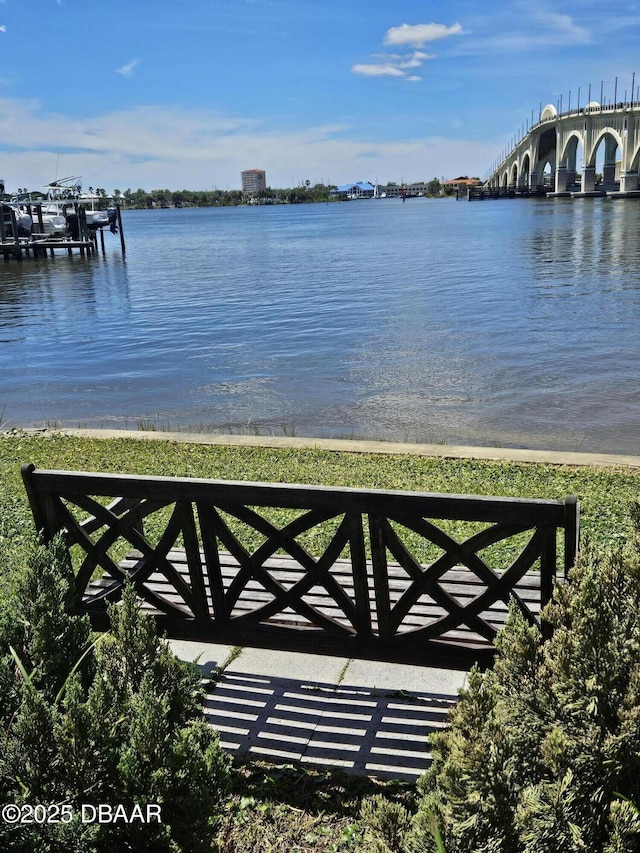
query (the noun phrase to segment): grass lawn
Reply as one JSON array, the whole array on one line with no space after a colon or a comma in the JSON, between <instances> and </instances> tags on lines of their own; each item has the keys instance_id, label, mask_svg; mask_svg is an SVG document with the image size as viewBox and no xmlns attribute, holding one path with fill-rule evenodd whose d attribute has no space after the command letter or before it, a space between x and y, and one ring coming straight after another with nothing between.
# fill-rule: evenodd
<instances>
[{"instance_id":1,"label":"grass lawn","mask_svg":"<svg viewBox=\"0 0 640 853\"><path fill-rule=\"evenodd\" d=\"M36 434L19 433L0 435L0 542L3 548L20 546L25 536L31 533L31 518L19 471L20 464L27 462L46 468L259 481L268 481L487 495L562 499L568 494L576 494L581 504L581 532L599 547L610 548L624 540L629 530L628 502L640 500L640 469L583 467L528 463L515 463L317 450L208 445L130 438L85 438L46 433Z\"/></svg>"},{"instance_id":2,"label":"grass lawn","mask_svg":"<svg viewBox=\"0 0 640 853\"><path fill-rule=\"evenodd\" d=\"M0 596L6 596L16 573L24 566L24 554L33 537L33 522L19 472L20 464L30 462L42 468L203 477L238 480L269 481L457 493L561 499L568 494L576 494L581 504L581 531L598 549L610 549L623 542L630 530L628 504L640 500L640 469L582 467L444 459L318 450L205 445L124 437L111 439L16 432L0 434ZM408 805L415 789L404 786L378 786L367 780L346 781L337 774L255 766L243 769L237 778L236 789L229 802L228 815L213 849L231 851L357 850L360 837L357 815L362 797L382 788Z\"/></svg>"}]
</instances>

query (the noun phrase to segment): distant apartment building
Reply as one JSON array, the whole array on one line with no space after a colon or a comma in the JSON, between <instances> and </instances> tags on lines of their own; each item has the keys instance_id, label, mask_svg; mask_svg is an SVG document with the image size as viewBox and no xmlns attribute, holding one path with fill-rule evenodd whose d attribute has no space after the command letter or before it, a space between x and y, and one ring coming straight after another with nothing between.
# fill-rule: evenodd
<instances>
[{"instance_id":1,"label":"distant apartment building","mask_svg":"<svg viewBox=\"0 0 640 853\"><path fill-rule=\"evenodd\" d=\"M264 170L256 169L244 170L241 174L242 182L242 191L244 195L253 196L261 191L266 189L266 174Z\"/></svg>"}]
</instances>

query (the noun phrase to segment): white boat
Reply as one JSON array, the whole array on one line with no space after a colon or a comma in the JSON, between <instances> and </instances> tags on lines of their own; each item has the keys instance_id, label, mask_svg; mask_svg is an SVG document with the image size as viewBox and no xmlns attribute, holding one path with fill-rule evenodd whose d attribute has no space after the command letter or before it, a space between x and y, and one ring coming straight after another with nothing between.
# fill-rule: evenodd
<instances>
[{"instance_id":1,"label":"white boat","mask_svg":"<svg viewBox=\"0 0 640 853\"><path fill-rule=\"evenodd\" d=\"M4 227L4 235L11 237L29 237L32 230L32 217L22 210L18 204L11 202L2 202L2 219Z\"/></svg>"},{"instance_id":2,"label":"white boat","mask_svg":"<svg viewBox=\"0 0 640 853\"><path fill-rule=\"evenodd\" d=\"M56 207L58 215L66 217L68 213L76 212L71 210L72 206L82 205L85 211L87 226L93 230L111 225L108 211L97 209L96 203L102 200L102 197L92 192L88 193L82 193L82 176L70 176L65 178L56 180L46 185L48 208Z\"/></svg>"},{"instance_id":3,"label":"white boat","mask_svg":"<svg viewBox=\"0 0 640 853\"><path fill-rule=\"evenodd\" d=\"M110 221L108 212L104 210L85 209L87 225L91 229L101 228L109 225ZM83 203L81 199L79 203Z\"/></svg>"},{"instance_id":4,"label":"white boat","mask_svg":"<svg viewBox=\"0 0 640 853\"><path fill-rule=\"evenodd\" d=\"M44 204L41 206L42 216L42 223L43 233L47 236L65 236L67 233L67 221L65 217L60 211L56 204Z\"/></svg>"}]
</instances>

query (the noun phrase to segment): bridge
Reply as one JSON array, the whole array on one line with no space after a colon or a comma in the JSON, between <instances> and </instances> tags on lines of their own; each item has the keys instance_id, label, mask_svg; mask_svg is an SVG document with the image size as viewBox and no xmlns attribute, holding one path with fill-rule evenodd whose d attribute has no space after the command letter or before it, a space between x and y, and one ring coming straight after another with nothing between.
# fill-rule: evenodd
<instances>
[{"instance_id":1,"label":"bridge","mask_svg":"<svg viewBox=\"0 0 640 853\"><path fill-rule=\"evenodd\" d=\"M515 140L508 151L494 167L483 188L477 190L474 196L483 197L526 195L568 196L579 197L608 195L614 197L640 196L639 174L640 152L640 100L603 104L591 100L585 107L559 112L551 103L540 110L540 118L521 139ZM596 163L600 171L596 175Z\"/></svg>"}]
</instances>

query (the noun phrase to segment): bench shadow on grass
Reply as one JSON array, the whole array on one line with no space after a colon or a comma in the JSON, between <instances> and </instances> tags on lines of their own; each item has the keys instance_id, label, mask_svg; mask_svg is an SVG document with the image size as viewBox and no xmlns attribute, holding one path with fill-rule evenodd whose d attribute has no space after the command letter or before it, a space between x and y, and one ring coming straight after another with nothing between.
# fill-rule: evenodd
<instances>
[{"instance_id":1,"label":"bench shadow on grass","mask_svg":"<svg viewBox=\"0 0 640 853\"><path fill-rule=\"evenodd\" d=\"M412 782L428 768L431 759L428 735L446 725L448 713L457 700L457 695L386 690L342 684L338 685L240 672L225 672L207 689L204 705L205 719L220 732L222 745L236 758L343 770L382 780L397 779Z\"/></svg>"}]
</instances>

